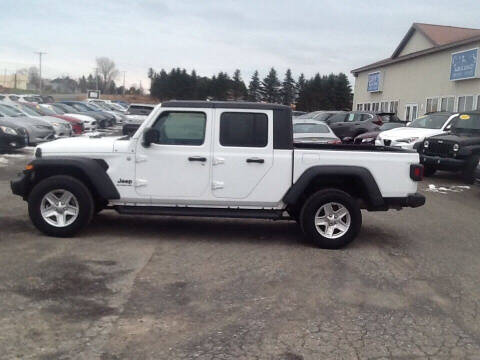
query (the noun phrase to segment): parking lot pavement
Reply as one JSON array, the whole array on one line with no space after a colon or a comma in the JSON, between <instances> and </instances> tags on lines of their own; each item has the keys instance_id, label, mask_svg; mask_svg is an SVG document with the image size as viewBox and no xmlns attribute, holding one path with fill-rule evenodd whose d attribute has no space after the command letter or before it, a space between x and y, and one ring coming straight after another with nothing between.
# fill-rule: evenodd
<instances>
[{"instance_id":1,"label":"parking lot pavement","mask_svg":"<svg viewBox=\"0 0 480 360\"><path fill-rule=\"evenodd\" d=\"M421 183L420 189L428 198L423 208L381 213L364 213L364 227L358 239L344 250L328 251L314 248L303 240L296 223L243 220L156 217L125 217L108 210L99 214L88 228L76 238L61 239L42 236L29 222L25 202L10 193L8 180L25 165L33 149L26 149L10 157L0 156L0 304L0 359L296 359L353 359L412 358L425 359L480 358L480 187L454 188L461 184L454 175L442 173Z\"/></svg>"}]
</instances>

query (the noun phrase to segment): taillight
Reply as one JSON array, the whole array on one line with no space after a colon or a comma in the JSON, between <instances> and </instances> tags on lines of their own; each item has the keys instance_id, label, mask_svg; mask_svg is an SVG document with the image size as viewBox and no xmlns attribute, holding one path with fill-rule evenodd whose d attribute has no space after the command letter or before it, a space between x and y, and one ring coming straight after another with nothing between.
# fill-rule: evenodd
<instances>
[{"instance_id":1,"label":"taillight","mask_svg":"<svg viewBox=\"0 0 480 360\"><path fill-rule=\"evenodd\" d=\"M383 125L383 121L381 117L379 115L378 117L377 115L376 120L373 121L373 123L379 126Z\"/></svg>"},{"instance_id":2,"label":"taillight","mask_svg":"<svg viewBox=\"0 0 480 360\"><path fill-rule=\"evenodd\" d=\"M410 168L410 176L412 180L417 181L423 181L424 169L423 165L419 164L412 164Z\"/></svg>"}]
</instances>

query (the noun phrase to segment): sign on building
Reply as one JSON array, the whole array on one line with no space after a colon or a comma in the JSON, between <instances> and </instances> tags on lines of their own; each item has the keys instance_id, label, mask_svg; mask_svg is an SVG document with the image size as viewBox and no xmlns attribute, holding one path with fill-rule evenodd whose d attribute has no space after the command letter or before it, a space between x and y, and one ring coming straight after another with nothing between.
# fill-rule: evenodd
<instances>
[{"instance_id":1,"label":"sign on building","mask_svg":"<svg viewBox=\"0 0 480 360\"><path fill-rule=\"evenodd\" d=\"M370 92L378 92L382 91L382 73L379 71L371 73L368 74L368 78L367 91Z\"/></svg>"},{"instance_id":2,"label":"sign on building","mask_svg":"<svg viewBox=\"0 0 480 360\"><path fill-rule=\"evenodd\" d=\"M87 98L90 99L99 99L100 97L100 90L87 90Z\"/></svg>"},{"instance_id":3,"label":"sign on building","mask_svg":"<svg viewBox=\"0 0 480 360\"><path fill-rule=\"evenodd\" d=\"M478 59L478 48L468 50L454 53L452 53L451 63L450 80L454 81L475 78L478 76L477 65L478 67L477 57Z\"/></svg>"}]
</instances>

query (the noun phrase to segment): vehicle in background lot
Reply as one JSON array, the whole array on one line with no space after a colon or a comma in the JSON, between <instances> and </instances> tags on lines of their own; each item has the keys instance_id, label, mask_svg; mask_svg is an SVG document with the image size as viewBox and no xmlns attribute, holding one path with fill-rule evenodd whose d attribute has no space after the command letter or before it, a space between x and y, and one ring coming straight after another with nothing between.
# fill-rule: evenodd
<instances>
[{"instance_id":1,"label":"vehicle in background lot","mask_svg":"<svg viewBox=\"0 0 480 360\"><path fill-rule=\"evenodd\" d=\"M20 111L25 115L32 118L36 118L46 122L50 124L54 128L56 137L68 137L72 136L73 132L72 127L69 122L65 121L65 120L50 116L44 116L39 112L31 108L24 103L21 102L10 105Z\"/></svg>"},{"instance_id":2,"label":"vehicle in background lot","mask_svg":"<svg viewBox=\"0 0 480 360\"><path fill-rule=\"evenodd\" d=\"M359 232L362 221L361 208L373 211L384 211L390 208L417 207L425 204L425 197L417 192L417 182L422 179L423 166L419 164L419 154L394 148L342 145L293 143L293 125L290 107L282 105L240 102L194 101L168 101L155 108L133 137L72 138L37 146L34 159L20 177L11 182L12 192L27 200L30 218L38 229L51 236L71 236L88 224L94 214L107 206L123 214L136 214L277 219L294 219L299 222L305 235L319 246L326 248L338 248L352 241Z\"/></svg>"},{"instance_id":3,"label":"vehicle in background lot","mask_svg":"<svg viewBox=\"0 0 480 360\"><path fill-rule=\"evenodd\" d=\"M24 94L20 95L16 95L18 96L18 99L14 101L23 102L35 103L39 104L44 102L44 101L40 95L34 94Z\"/></svg>"},{"instance_id":4,"label":"vehicle in background lot","mask_svg":"<svg viewBox=\"0 0 480 360\"><path fill-rule=\"evenodd\" d=\"M471 184L475 182L475 171L479 163L480 155L480 111L462 113L454 117L451 121L449 132L442 134L426 138L418 148L421 162L424 166L426 175L431 177L437 170L452 171L461 171L465 182Z\"/></svg>"},{"instance_id":5,"label":"vehicle in background lot","mask_svg":"<svg viewBox=\"0 0 480 360\"><path fill-rule=\"evenodd\" d=\"M108 120L107 115L100 112L91 109L81 102L74 102L69 101L65 102L58 102L54 103L67 111L71 113L72 109L78 114L87 115L96 119L97 127L102 129L107 127L112 122Z\"/></svg>"},{"instance_id":6,"label":"vehicle in background lot","mask_svg":"<svg viewBox=\"0 0 480 360\"><path fill-rule=\"evenodd\" d=\"M123 135L131 135L135 133L140 126L152 111L156 105L148 104L131 104L128 108L125 114L126 118L123 125L122 130Z\"/></svg>"},{"instance_id":7,"label":"vehicle in background lot","mask_svg":"<svg viewBox=\"0 0 480 360\"><path fill-rule=\"evenodd\" d=\"M292 111L292 115L294 119L295 118L302 115L303 115L308 113L304 111Z\"/></svg>"},{"instance_id":8,"label":"vehicle in background lot","mask_svg":"<svg viewBox=\"0 0 480 360\"><path fill-rule=\"evenodd\" d=\"M115 117L115 122L118 123L122 123L126 117L118 111L114 110L105 102L88 101L88 105L92 107L96 108L101 111L103 111L112 115Z\"/></svg>"},{"instance_id":9,"label":"vehicle in background lot","mask_svg":"<svg viewBox=\"0 0 480 360\"><path fill-rule=\"evenodd\" d=\"M84 131L93 131L97 129L97 123L95 118L90 116L78 113L75 109L68 106L64 104L58 104L55 103L51 104L40 104L39 106L43 108L51 111L58 115L66 116L82 121L83 125Z\"/></svg>"},{"instance_id":10,"label":"vehicle in background lot","mask_svg":"<svg viewBox=\"0 0 480 360\"><path fill-rule=\"evenodd\" d=\"M431 136L441 134L448 130L452 119L456 116L456 114L447 112L438 112L436 113L432 113L419 117L410 123L405 127L401 127L386 131L379 134L376 141L376 145L381 146L390 146L397 147L409 150L416 149L425 138Z\"/></svg>"},{"instance_id":11,"label":"vehicle in background lot","mask_svg":"<svg viewBox=\"0 0 480 360\"><path fill-rule=\"evenodd\" d=\"M46 107L39 105L41 104L24 103L24 106L31 108L35 112L39 114L39 116L46 116L58 118L68 122L70 125L74 134L78 135L82 134L84 130L84 126L82 121L78 119L69 116L56 114L55 112L51 110Z\"/></svg>"},{"instance_id":12,"label":"vehicle in background lot","mask_svg":"<svg viewBox=\"0 0 480 360\"><path fill-rule=\"evenodd\" d=\"M406 122L399 121L397 122L386 122L382 125L380 126L378 130L364 133L359 135L354 138L354 143L357 144L362 144L375 145L376 139L377 137L381 132L401 127L405 127L406 126Z\"/></svg>"},{"instance_id":13,"label":"vehicle in background lot","mask_svg":"<svg viewBox=\"0 0 480 360\"><path fill-rule=\"evenodd\" d=\"M8 120L8 118L0 117L0 151L2 152L10 150L23 148L27 145L28 141L28 136L25 128L11 120Z\"/></svg>"},{"instance_id":14,"label":"vehicle in background lot","mask_svg":"<svg viewBox=\"0 0 480 360\"><path fill-rule=\"evenodd\" d=\"M43 142L48 141L55 139L55 131L53 127L45 121L35 118L31 118L26 116L20 111L13 107L7 106L0 102L0 117L1 119L5 118L9 121L13 122L26 129L28 138L27 144L32 146Z\"/></svg>"},{"instance_id":15,"label":"vehicle in background lot","mask_svg":"<svg viewBox=\"0 0 480 360\"><path fill-rule=\"evenodd\" d=\"M126 110L127 110L130 104L124 101L120 100L112 100L112 102L121 106Z\"/></svg>"},{"instance_id":16,"label":"vehicle in background lot","mask_svg":"<svg viewBox=\"0 0 480 360\"><path fill-rule=\"evenodd\" d=\"M342 142L325 123L321 121L310 119L293 119L293 135L295 143L308 143L331 144L337 144Z\"/></svg>"},{"instance_id":17,"label":"vehicle in background lot","mask_svg":"<svg viewBox=\"0 0 480 360\"><path fill-rule=\"evenodd\" d=\"M43 103L51 103L55 102L54 98L52 96L48 95L41 95L40 97L43 101Z\"/></svg>"}]
</instances>

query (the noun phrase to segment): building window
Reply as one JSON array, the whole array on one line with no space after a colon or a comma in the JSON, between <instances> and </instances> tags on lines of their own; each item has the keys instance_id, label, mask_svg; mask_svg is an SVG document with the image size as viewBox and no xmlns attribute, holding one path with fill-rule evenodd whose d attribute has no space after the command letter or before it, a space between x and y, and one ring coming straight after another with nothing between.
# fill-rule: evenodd
<instances>
[{"instance_id":1,"label":"building window","mask_svg":"<svg viewBox=\"0 0 480 360\"><path fill-rule=\"evenodd\" d=\"M364 106L361 104L357 104L357 110L360 111L364 109L362 107Z\"/></svg>"},{"instance_id":2,"label":"building window","mask_svg":"<svg viewBox=\"0 0 480 360\"><path fill-rule=\"evenodd\" d=\"M458 99L458 103L457 108L458 112L470 111L473 110L473 96L459 96Z\"/></svg>"},{"instance_id":3,"label":"building window","mask_svg":"<svg viewBox=\"0 0 480 360\"><path fill-rule=\"evenodd\" d=\"M375 112L378 112L379 110L379 105L381 104L377 103L372 103L372 105L371 110Z\"/></svg>"},{"instance_id":4,"label":"building window","mask_svg":"<svg viewBox=\"0 0 480 360\"><path fill-rule=\"evenodd\" d=\"M364 110L366 111L370 111L371 107L370 103L366 103L365 105L364 103Z\"/></svg>"},{"instance_id":5,"label":"building window","mask_svg":"<svg viewBox=\"0 0 480 360\"><path fill-rule=\"evenodd\" d=\"M443 97L441 98L441 102L440 111L444 111L453 112L454 110L455 97L451 96L453 97Z\"/></svg>"},{"instance_id":6,"label":"building window","mask_svg":"<svg viewBox=\"0 0 480 360\"><path fill-rule=\"evenodd\" d=\"M381 110L379 111L383 112L387 112L388 110L388 101L384 101L386 102L381 102Z\"/></svg>"},{"instance_id":7,"label":"building window","mask_svg":"<svg viewBox=\"0 0 480 360\"><path fill-rule=\"evenodd\" d=\"M399 102L397 101L391 101L390 104L390 110L388 110L392 113L397 114L398 110L398 106Z\"/></svg>"},{"instance_id":8,"label":"building window","mask_svg":"<svg viewBox=\"0 0 480 360\"><path fill-rule=\"evenodd\" d=\"M429 113L438 111L438 98L428 98L426 104L426 113Z\"/></svg>"},{"instance_id":9,"label":"building window","mask_svg":"<svg viewBox=\"0 0 480 360\"><path fill-rule=\"evenodd\" d=\"M479 110L480 110L480 95L478 95L477 98L477 102L476 109Z\"/></svg>"}]
</instances>

